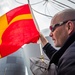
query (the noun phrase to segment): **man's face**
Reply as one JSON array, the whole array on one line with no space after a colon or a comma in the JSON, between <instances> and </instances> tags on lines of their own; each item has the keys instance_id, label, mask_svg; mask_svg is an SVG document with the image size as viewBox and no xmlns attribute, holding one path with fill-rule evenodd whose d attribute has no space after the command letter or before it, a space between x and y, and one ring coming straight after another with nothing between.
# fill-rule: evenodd
<instances>
[{"instance_id":1,"label":"man's face","mask_svg":"<svg viewBox=\"0 0 75 75\"><path fill-rule=\"evenodd\" d=\"M56 26L53 30L52 32L51 30L50 37L52 37L52 41L53 40L56 47L62 47L62 46L68 37L68 33L66 27L66 23L59 26ZM51 25L54 25L59 24L59 22L57 20L56 22L54 21L53 20ZM54 27L55 26L53 26L53 27Z\"/></svg>"}]
</instances>

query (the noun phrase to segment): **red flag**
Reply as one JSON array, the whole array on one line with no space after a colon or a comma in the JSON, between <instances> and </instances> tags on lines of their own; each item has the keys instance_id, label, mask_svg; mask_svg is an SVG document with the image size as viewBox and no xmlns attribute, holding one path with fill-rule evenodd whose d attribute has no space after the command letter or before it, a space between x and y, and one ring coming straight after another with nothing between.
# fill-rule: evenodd
<instances>
[{"instance_id":1,"label":"red flag","mask_svg":"<svg viewBox=\"0 0 75 75\"><path fill-rule=\"evenodd\" d=\"M0 53L1 57L4 57L18 50L22 45L30 43L36 43L39 38L39 32L37 30L31 14L30 12L29 5L27 4L25 5L23 5L12 10L8 12L0 18L1 19L0 22L1 22L0 25L0 34L1 32L0 39L0 44L1 42L0 49Z\"/></svg>"}]
</instances>

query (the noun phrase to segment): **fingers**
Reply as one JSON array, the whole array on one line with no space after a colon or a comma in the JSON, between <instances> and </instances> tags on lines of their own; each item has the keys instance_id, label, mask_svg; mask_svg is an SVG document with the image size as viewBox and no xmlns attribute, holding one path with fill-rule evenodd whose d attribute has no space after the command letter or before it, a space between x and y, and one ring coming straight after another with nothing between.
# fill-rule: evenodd
<instances>
[{"instance_id":1,"label":"fingers","mask_svg":"<svg viewBox=\"0 0 75 75\"><path fill-rule=\"evenodd\" d=\"M41 33L40 34L40 39L43 46L45 46L48 42L48 41L45 36Z\"/></svg>"}]
</instances>

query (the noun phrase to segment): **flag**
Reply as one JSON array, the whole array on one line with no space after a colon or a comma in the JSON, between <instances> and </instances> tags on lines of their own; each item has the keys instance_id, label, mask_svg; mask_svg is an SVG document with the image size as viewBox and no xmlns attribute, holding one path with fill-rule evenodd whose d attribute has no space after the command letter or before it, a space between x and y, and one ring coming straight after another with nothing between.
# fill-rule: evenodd
<instances>
[{"instance_id":1,"label":"flag","mask_svg":"<svg viewBox=\"0 0 75 75\"><path fill-rule=\"evenodd\" d=\"M29 6L30 5L26 4L21 6L20 6L11 10L2 16L0 18L0 56L1 58L6 56L16 51L20 48L21 48L22 45L32 43L36 43L39 38L39 33L33 20L32 15L30 11Z\"/></svg>"}]
</instances>

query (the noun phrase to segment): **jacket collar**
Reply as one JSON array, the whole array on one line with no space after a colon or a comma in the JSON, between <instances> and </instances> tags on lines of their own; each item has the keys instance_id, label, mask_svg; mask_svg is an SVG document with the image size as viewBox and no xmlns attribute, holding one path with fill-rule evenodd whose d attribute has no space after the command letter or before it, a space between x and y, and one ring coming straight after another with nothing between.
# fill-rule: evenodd
<instances>
[{"instance_id":1,"label":"jacket collar","mask_svg":"<svg viewBox=\"0 0 75 75\"><path fill-rule=\"evenodd\" d=\"M55 63L57 66L59 59L67 49L75 40L75 33L73 33L67 40L63 46L57 51L54 53L51 59L50 64L53 63Z\"/></svg>"}]
</instances>

